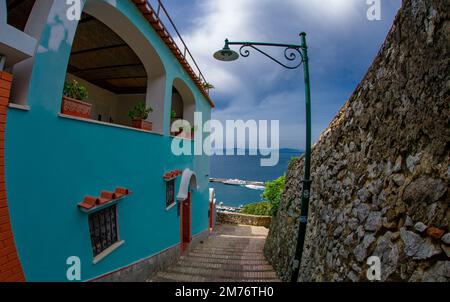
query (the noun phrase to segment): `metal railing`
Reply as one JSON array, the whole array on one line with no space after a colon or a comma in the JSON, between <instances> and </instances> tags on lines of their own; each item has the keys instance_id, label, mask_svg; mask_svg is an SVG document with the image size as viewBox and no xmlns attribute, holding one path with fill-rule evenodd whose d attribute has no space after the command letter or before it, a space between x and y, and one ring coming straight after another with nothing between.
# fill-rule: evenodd
<instances>
[{"instance_id":1,"label":"metal railing","mask_svg":"<svg viewBox=\"0 0 450 302\"><path fill-rule=\"evenodd\" d=\"M195 74L199 79L207 92L209 93L209 89L208 86L209 84L189 49L186 44L174 22L161 0L146 0L148 6L155 12L157 20L166 31L179 49L185 61L189 64L191 68L195 66L196 70L193 69ZM179 43L171 36L175 34L179 41ZM170 28L167 27L166 24L170 24Z\"/></svg>"}]
</instances>

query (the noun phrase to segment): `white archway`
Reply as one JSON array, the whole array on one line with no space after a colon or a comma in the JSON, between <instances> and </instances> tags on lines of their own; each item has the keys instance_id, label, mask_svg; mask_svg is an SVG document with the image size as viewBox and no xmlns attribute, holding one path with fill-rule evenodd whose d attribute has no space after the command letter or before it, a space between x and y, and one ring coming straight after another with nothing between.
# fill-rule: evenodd
<instances>
[{"instance_id":1,"label":"white archway","mask_svg":"<svg viewBox=\"0 0 450 302\"><path fill-rule=\"evenodd\" d=\"M196 173L189 169L187 169L183 172L182 176L179 192L177 196L178 201L183 201L187 199L189 195L189 189L198 190L197 178Z\"/></svg>"}]
</instances>

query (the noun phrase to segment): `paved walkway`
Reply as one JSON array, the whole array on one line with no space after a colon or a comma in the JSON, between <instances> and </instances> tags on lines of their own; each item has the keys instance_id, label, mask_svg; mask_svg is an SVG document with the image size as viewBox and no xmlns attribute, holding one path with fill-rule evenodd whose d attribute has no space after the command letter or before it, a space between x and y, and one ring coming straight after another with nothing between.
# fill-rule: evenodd
<instances>
[{"instance_id":1,"label":"paved walkway","mask_svg":"<svg viewBox=\"0 0 450 302\"><path fill-rule=\"evenodd\" d=\"M164 272L159 273L148 282L274 282L279 281L273 269L264 258L263 251L263 247L269 230L262 227L222 225L219 225L216 233L185 256L182 256L179 262Z\"/></svg>"}]
</instances>

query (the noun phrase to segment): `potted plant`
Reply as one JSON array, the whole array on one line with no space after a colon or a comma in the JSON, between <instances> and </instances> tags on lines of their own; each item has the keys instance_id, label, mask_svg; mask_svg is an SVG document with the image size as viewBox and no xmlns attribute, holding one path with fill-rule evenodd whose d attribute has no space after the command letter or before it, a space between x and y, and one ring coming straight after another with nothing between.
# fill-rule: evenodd
<instances>
[{"instance_id":1,"label":"potted plant","mask_svg":"<svg viewBox=\"0 0 450 302\"><path fill-rule=\"evenodd\" d=\"M67 115L88 119L92 118L91 117L92 104L84 102L82 102L88 98L88 92L86 88L75 80L71 81L65 81L62 102L61 113Z\"/></svg>"},{"instance_id":2,"label":"potted plant","mask_svg":"<svg viewBox=\"0 0 450 302\"><path fill-rule=\"evenodd\" d=\"M177 119L177 115L176 111L173 110L171 113L171 121L173 122Z\"/></svg>"},{"instance_id":3,"label":"potted plant","mask_svg":"<svg viewBox=\"0 0 450 302\"><path fill-rule=\"evenodd\" d=\"M129 116L132 120L132 126L135 128L150 131L152 131L152 128L153 124L146 119L149 117L149 114L154 111L151 107L147 108L146 107L144 102L139 102L134 108L134 109L129 112Z\"/></svg>"},{"instance_id":4,"label":"potted plant","mask_svg":"<svg viewBox=\"0 0 450 302\"><path fill-rule=\"evenodd\" d=\"M215 89L215 86L210 83L206 82L204 82L203 81L202 86L205 90L209 92L209 90L214 89Z\"/></svg>"}]
</instances>

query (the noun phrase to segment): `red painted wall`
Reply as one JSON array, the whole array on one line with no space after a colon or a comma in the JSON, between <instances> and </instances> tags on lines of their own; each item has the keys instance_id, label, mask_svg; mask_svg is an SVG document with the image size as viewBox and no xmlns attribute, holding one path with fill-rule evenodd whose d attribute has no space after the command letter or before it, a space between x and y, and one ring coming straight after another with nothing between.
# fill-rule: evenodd
<instances>
[{"instance_id":1,"label":"red painted wall","mask_svg":"<svg viewBox=\"0 0 450 302\"><path fill-rule=\"evenodd\" d=\"M14 240L11 226L6 192L4 151L5 141L5 127L12 80L12 76L5 72L0 72L0 282L23 282L25 279L20 261L19 260Z\"/></svg>"}]
</instances>

